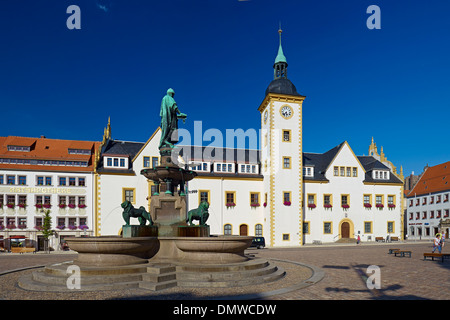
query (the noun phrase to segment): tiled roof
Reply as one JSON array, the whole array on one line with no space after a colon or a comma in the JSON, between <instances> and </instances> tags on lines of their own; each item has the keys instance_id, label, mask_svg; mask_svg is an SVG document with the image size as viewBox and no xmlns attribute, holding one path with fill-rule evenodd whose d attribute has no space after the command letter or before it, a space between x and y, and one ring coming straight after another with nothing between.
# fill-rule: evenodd
<instances>
[{"instance_id":1,"label":"tiled roof","mask_svg":"<svg viewBox=\"0 0 450 320\"><path fill-rule=\"evenodd\" d=\"M87 162L89 166L61 166L43 165L8 163L0 163L0 169L26 170L47 171L69 171L80 172L93 171L93 160L96 150L99 146L101 142L65 140L41 138L15 137L10 136L8 137L0 137L0 159L7 159L57 161L68 161ZM69 154L68 149L76 149L91 150L91 154ZM15 146L30 147L30 151L12 151L8 150L8 146Z\"/></svg>"},{"instance_id":2,"label":"tiled roof","mask_svg":"<svg viewBox=\"0 0 450 320\"><path fill-rule=\"evenodd\" d=\"M408 197L414 197L414 196L450 190L450 161L432 167L428 167L414 187L409 194Z\"/></svg>"}]
</instances>

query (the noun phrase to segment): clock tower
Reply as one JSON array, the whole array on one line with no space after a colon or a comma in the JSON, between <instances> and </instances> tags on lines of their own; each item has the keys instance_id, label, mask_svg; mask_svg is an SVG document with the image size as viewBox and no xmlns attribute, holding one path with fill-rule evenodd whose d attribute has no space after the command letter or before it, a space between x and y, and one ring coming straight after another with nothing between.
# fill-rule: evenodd
<instances>
[{"instance_id":1,"label":"clock tower","mask_svg":"<svg viewBox=\"0 0 450 320\"><path fill-rule=\"evenodd\" d=\"M282 29L279 29L279 49L273 66L274 70L274 78L266 90L264 99L258 109L261 115L261 172L264 177L264 226L263 233L269 246L274 247L303 245L303 191L302 136L302 104L305 97L299 94L294 85L287 77L287 61L282 49L281 40Z\"/></svg>"}]
</instances>

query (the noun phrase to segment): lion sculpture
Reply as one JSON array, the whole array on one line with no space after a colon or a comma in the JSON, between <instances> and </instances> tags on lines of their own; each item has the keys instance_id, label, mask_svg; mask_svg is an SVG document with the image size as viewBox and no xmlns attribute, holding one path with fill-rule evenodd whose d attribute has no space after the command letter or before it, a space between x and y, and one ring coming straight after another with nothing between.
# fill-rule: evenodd
<instances>
[{"instance_id":1,"label":"lion sculpture","mask_svg":"<svg viewBox=\"0 0 450 320\"><path fill-rule=\"evenodd\" d=\"M207 219L209 218L209 214L208 210L209 206L208 202L204 201L202 201L197 209L190 210L188 213L186 222L188 223L192 226L193 225L192 220L198 220L200 226L207 226L206 223Z\"/></svg>"},{"instance_id":2,"label":"lion sculpture","mask_svg":"<svg viewBox=\"0 0 450 320\"><path fill-rule=\"evenodd\" d=\"M136 218L138 218L139 221L141 226L145 226L148 220L150 226L154 224L150 215L142 205L139 209L135 209L131 203L127 200L121 204L121 206L124 210L122 216L123 214L123 218L125 221L126 225L130 225L130 219L131 217Z\"/></svg>"}]
</instances>

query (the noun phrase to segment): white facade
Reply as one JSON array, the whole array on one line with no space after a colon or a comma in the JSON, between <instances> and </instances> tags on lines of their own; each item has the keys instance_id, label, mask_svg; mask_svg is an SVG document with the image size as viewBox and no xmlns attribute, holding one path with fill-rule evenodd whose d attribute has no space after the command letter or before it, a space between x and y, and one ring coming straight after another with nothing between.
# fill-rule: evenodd
<instances>
[{"instance_id":1,"label":"white facade","mask_svg":"<svg viewBox=\"0 0 450 320\"><path fill-rule=\"evenodd\" d=\"M450 190L436 193L424 195L408 197L407 202L407 207L408 239L412 240L433 239L438 232L442 232L439 228L439 223L443 220L450 218L450 203L449 199L450 195ZM448 230L446 230L447 236L448 238Z\"/></svg>"}]
</instances>

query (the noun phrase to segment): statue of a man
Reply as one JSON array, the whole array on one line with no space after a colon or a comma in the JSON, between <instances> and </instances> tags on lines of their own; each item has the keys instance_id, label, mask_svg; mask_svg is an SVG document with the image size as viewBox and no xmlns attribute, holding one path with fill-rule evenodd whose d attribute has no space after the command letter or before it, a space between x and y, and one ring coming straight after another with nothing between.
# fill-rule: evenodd
<instances>
[{"instance_id":1,"label":"statue of a man","mask_svg":"<svg viewBox=\"0 0 450 320\"><path fill-rule=\"evenodd\" d=\"M161 104L160 117L161 115L161 138L159 148L167 147L174 148L174 143L178 142L177 136L172 135L178 128L178 119L186 119L186 114L181 113L178 109L177 105L173 97L175 93L173 89L167 89L167 94L163 98Z\"/></svg>"}]
</instances>

